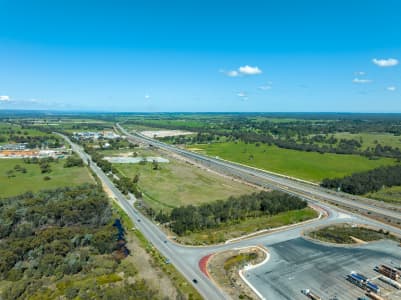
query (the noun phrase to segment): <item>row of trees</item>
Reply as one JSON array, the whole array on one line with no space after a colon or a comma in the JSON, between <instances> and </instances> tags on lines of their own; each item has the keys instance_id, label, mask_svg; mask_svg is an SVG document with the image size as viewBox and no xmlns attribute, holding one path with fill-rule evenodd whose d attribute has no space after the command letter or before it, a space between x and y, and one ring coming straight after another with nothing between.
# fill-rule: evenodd
<instances>
[{"instance_id":1,"label":"row of trees","mask_svg":"<svg viewBox=\"0 0 401 300\"><path fill-rule=\"evenodd\" d=\"M262 191L263 192L244 195L237 197L231 197L223 202L222 200L197 206L190 205L178 207L173 209L169 215L161 211L156 216L156 220L163 224L167 224L174 232L180 235L190 232L200 231L204 229L217 227L221 224L232 222L238 222L247 218L256 217L263 215L275 215L282 212L306 208L307 204L304 200L281 192L275 191L268 192Z\"/></svg>"},{"instance_id":2,"label":"row of trees","mask_svg":"<svg viewBox=\"0 0 401 300\"><path fill-rule=\"evenodd\" d=\"M139 178L135 176L133 179L131 179L125 176L120 175L119 179L114 179L113 181L114 183L121 192L126 195L129 193L131 193L135 195L135 197L139 197L138 198L142 196L142 194L139 190L137 185L138 179Z\"/></svg>"},{"instance_id":3,"label":"row of trees","mask_svg":"<svg viewBox=\"0 0 401 300\"><path fill-rule=\"evenodd\" d=\"M342 177L344 178L325 179L322 181L321 186L332 189L337 189L347 193L358 195L362 195L370 192L374 192L379 190L385 186L389 187L394 186L401 186L401 165L397 165L395 166L381 167L368 171L364 172L356 173L350 176Z\"/></svg>"},{"instance_id":4,"label":"row of trees","mask_svg":"<svg viewBox=\"0 0 401 300\"><path fill-rule=\"evenodd\" d=\"M116 175L116 177L113 176L113 182L122 193L126 195L130 193L134 194L137 197L141 197L141 193L138 188L139 175L131 179L125 176L119 172L117 168L116 168L108 161L104 159L104 156L93 148L86 144L84 146L85 151L90 155L92 159L106 174L109 173Z\"/></svg>"}]
</instances>

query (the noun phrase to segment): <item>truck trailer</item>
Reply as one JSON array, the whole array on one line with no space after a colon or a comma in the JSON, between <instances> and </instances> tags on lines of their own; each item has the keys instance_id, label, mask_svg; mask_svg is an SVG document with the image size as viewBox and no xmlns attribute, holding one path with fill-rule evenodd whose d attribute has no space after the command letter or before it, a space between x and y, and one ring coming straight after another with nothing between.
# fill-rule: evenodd
<instances>
[{"instance_id":1,"label":"truck trailer","mask_svg":"<svg viewBox=\"0 0 401 300\"><path fill-rule=\"evenodd\" d=\"M383 265L377 266L375 267L375 271L376 271L393 280L397 280L400 279L401 273L401 272L396 269L382 264Z\"/></svg>"},{"instance_id":2,"label":"truck trailer","mask_svg":"<svg viewBox=\"0 0 401 300\"><path fill-rule=\"evenodd\" d=\"M303 289L301 292L309 298L313 300L321 300L321 297L318 296L311 291L309 290L311 289Z\"/></svg>"},{"instance_id":3,"label":"truck trailer","mask_svg":"<svg viewBox=\"0 0 401 300\"><path fill-rule=\"evenodd\" d=\"M401 284L394 280L385 276L380 276L379 279L384 282L396 288L397 289L401 289Z\"/></svg>"}]
</instances>

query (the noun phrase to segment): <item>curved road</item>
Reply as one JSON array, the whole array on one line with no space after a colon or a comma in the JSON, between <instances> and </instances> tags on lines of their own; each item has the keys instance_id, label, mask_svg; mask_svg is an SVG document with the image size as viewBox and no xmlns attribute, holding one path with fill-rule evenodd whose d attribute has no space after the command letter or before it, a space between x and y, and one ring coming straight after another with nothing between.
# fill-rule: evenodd
<instances>
[{"instance_id":1,"label":"curved road","mask_svg":"<svg viewBox=\"0 0 401 300\"><path fill-rule=\"evenodd\" d=\"M60 134L71 146L73 151L77 153L90 167L100 179L105 186L111 191L115 199L120 206L128 215L133 221L137 229L141 231L148 240L169 260L200 293L206 299L229 299L229 297L214 284L206 275L202 273L199 267L199 260L206 255L220 251L236 248L262 244L267 245L272 245L284 241L297 238L301 235L304 230L310 229L316 226L321 226L337 222L355 222L378 226L391 231L401 234L401 230L380 223L354 214L341 212L330 205L319 203L314 199L304 196L309 202L317 205L323 209L328 213L327 217L316 221L304 223L297 226L292 226L285 229L275 231L262 235L226 244L201 247L184 246L170 241L162 230L150 220L145 217L134 207L128 202L126 197L118 190L104 172L92 162L91 157L78 145L74 143L66 136ZM194 279L198 280L196 284L191 281Z\"/></svg>"}]
</instances>

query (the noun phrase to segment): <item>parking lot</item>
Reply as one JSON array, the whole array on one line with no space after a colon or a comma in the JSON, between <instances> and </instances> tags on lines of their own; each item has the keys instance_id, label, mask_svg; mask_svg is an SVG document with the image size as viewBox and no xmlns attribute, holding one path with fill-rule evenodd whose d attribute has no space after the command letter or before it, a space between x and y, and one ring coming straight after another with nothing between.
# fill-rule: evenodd
<instances>
[{"instance_id":1,"label":"parking lot","mask_svg":"<svg viewBox=\"0 0 401 300\"><path fill-rule=\"evenodd\" d=\"M386 299L401 300L401 291L379 280L380 274L374 271L374 267L380 264L384 264L394 267L401 267L401 247L393 241L381 241L359 246L344 247L330 246L309 241L302 238L291 240L272 245L267 247L271 255L270 259L265 265L247 272L246 277L256 289L267 299L308 299L301 293L301 289L309 289L323 299L356 299L364 295L365 291L346 280L346 275L353 271L363 274L381 289L380 296Z\"/></svg>"}]
</instances>

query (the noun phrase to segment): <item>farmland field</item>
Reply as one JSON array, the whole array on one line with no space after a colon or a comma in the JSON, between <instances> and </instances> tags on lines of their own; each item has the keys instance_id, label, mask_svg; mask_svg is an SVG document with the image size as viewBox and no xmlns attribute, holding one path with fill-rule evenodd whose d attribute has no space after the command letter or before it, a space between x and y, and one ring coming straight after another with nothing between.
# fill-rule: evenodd
<instances>
[{"instance_id":1,"label":"farmland field","mask_svg":"<svg viewBox=\"0 0 401 300\"><path fill-rule=\"evenodd\" d=\"M369 170L384 165L391 165L395 163L395 160L387 158L382 158L375 160L369 160L368 158L357 155L350 155L334 154L330 153L320 154L316 152L308 152L286 149L282 149L275 146L248 144L241 142L236 143L231 142L229 143L199 144L188 146L189 150L193 149L199 152L255 167L315 182L319 182L324 178L342 177L357 172Z\"/></svg>"},{"instance_id":2,"label":"farmland field","mask_svg":"<svg viewBox=\"0 0 401 300\"><path fill-rule=\"evenodd\" d=\"M197 204L219 200L224 200L230 196L235 196L243 194L247 194L257 191L252 187L247 185L199 168L188 164L170 157L164 157L170 160L170 163L160 163L160 170L152 170L152 163L140 164L113 164L123 175L132 178L139 173L139 186L144 195L144 200L156 211L162 210L167 211L171 209L182 205ZM160 156L160 153L153 153L152 156ZM146 151L147 155L152 152ZM144 154L139 151L139 155Z\"/></svg>"},{"instance_id":3,"label":"farmland field","mask_svg":"<svg viewBox=\"0 0 401 300\"><path fill-rule=\"evenodd\" d=\"M375 147L377 143L386 146L397 147L401 148L401 136L396 136L392 134L386 133L359 133L355 134L343 132L341 133L336 133L334 136L338 139L349 139L362 140L362 148L365 149L368 147Z\"/></svg>"},{"instance_id":4,"label":"farmland field","mask_svg":"<svg viewBox=\"0 0 401 300\"><path fill-rule=\"evenodd\" d=\"M57 163L54 162L50 164L52 172L50 173L42 174L38 164L25 164L22 159L0 159L0 197L6 197L18 195L22 193L30 191L35 192L44 189L49 189L77 185L84 183L95 183L86 167L79 167L63 168L64 160L61 160ZM16 165L26 168L26 173L14 171L15 177L7 177L6 171L13 170ZM44 176L49 176L51 180L44 180Z\"/></svg>"}]
</instances>

